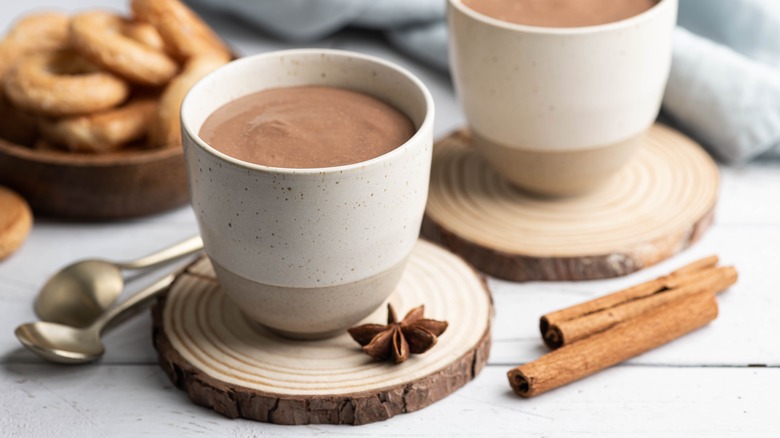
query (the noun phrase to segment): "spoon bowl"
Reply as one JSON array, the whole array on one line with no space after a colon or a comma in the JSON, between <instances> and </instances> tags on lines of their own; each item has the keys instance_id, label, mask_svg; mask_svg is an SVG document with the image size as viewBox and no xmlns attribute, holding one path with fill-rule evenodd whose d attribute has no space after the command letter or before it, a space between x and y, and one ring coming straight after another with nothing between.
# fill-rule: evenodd
<instances>
[{"instance_id":1,"label":"spoon bowl","mask_svg":"<svg viewBox=\"0 0 780 438\"><path fill-rule=\"evenodd\" d=\"M88 327L79 328L57 323L41 321L23 324L15 329L15 335L24 346L37 355L49 361L68 364L75 364L91 362L101 357L105 351L101 338L103 331L117 325L146 307L162 292L168 288L175 278L172 273L159 279L149 286L132 296L122 303L109 309L105 312Z\"/></svg>"},{"instance_id":2,"label":"spoon bowl","mask_svg":"<svg viewBox=\"0 0 780 438\"><path fill-rule=\"evenodd\" d=\"M157 252L134 261L122 262L115 262L97 259L80 261L66 267L49 279L40 291L34 302L34 309L39 318L43 321L58 323L74 327L85 327L91 324L121 295L125 283L121 270L134 270L152 268L201 250L203 246L200 236L195 236Z\"/></svg>"},{"instance_id":3,"label":"spoon bowl","mask_svg":"<svg viewBox=\"0 0 780 438\"><path fill-rule=\"evenodd\" d=\"M34 307L36 314L44 321L57 323L75 327L85 327L92 322L119 297L124 287L124 280L120 269L112 263L100 260L85 260L68 266L49 279L43 287L35 300Z\"/></svg>"},{"instance_id":4,"label":"spoon bowl","mask_svg":"<svg viewBox=\"0 0 780 438\"><path fill-rule=\"evenodd\" d=\"M16 328L15 335L23 345L45 359L61 363L84 363L92 361L100 357L104 353L105 349L98 333L93 330L86 330L55 323L42 322L27 323Z\"/></svg>"}]
</instances>

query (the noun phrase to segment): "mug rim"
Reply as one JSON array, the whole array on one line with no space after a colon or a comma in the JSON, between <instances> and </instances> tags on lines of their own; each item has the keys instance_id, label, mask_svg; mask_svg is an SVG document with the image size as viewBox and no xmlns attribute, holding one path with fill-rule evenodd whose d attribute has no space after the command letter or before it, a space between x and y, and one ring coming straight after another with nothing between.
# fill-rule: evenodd
<instances>
[{"instance_id":1,"label":"mug rim","mask_svg":"<svg viewBox=\"0 0 780 438\"><path fill-rule=\"evenodd\" d=\"M642 21L647 20L658 14L666 5L674 2L676 0L660 0L652 7L640 13L624 19L607 23L595 25L571 27L548 27L514 23L501 20L489 16L472 9L464 4L462 0L448 0L448 4L469 17L483 23L508 30L539 34L544 35L558 35L562 36L597 33L623 29L629 27Z\"/></svg>"},{"instance_id":2,"label":"mug rim","mask_svg":"<svg viewBox=\"0 0 780 438\"><path fill-rule=\"evenodd\" d=\"M240 167L269 173L282 174L329 174L359 169L392 159L414 145L424 140L425 133L432 130L434 107L433 99L429 91L422 81L406 69L394 63L382 59L378 57L347 50L310 48L273 51L239 58L224 65L206 75L193 85L183 99L180 114L180 123L183 134L187 136L201 149L219 159ZM321 55L323 54L346 59L359 59L399 73L413 84L422 95L425 102L425 114L421 124L407 141L390 151L368 160L344 165L326 167L306 168L292 168L269 166L244 161L231 156L216 149L203 140L194 130L189 119L185 121L185 113L184 108L191 105L192 96L200 92L213 77L226 69L236 68L236 66L254 62L262 59L283 57L293 55Z\"/></svg>"}]
</instances>

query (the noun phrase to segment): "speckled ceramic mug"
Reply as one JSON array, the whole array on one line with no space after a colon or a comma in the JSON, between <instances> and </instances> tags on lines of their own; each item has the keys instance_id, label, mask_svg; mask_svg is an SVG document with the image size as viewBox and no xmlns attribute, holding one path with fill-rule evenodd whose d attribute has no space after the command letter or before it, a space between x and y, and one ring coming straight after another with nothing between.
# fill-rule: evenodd
<instances>
[{"instance_id":1,"label":"speckled ceramic mug","mask_svg":"<svg viewBox=\"0 0 780 438\"><path fill-rule=\"evenodd\" d=\"M417 239L427 197L432 148L433 101L426 87L408 71L378 58L337 50L304 49L268 53L239 59L210 74L194 86L184 100L181 111L183 139L192 203L207 252L222 287L250 318L275 331L295 338L320 338L339 333L374 311L393 291L401 276L408 256ZM398 108L412 120L417 130L411 139L390 152L370 160L350 165L312 169L275 168L244 162L215 150L197 136L207 116L228 102L264 89L300 85L337 86L372 95Z\"/></svg>"},{"instance_id":2,"label":"speckled ceramic mug","mask_svg":"<svg viewBox=\"0 0 780 438\"><path fill-rule=\"evenodd\" d=\"M677 14L678 0L662 0L649 10L624 20L596 26L565 28L536 27L501 21L476 12L458 0L449 0L450 61L456 87L479 152L502 176L521 188L547 195L570 195L588 191L602 184L627 163L639 146L643 135L657 117L671 62L672 36Z\"/></svg>"}]
</instances>

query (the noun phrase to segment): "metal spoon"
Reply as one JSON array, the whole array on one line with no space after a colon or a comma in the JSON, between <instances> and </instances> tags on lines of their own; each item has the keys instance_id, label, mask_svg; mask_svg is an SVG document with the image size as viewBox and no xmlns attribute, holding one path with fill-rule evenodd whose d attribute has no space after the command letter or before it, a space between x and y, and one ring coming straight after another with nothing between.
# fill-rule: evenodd
<instances>
[{"instance_id":1,"label":"metal spoon","mask_svg":"<svg viewBox=\"0 0 780 438\"><path fill-rule=\"evenodd\" d=\"M104 331L117 325L145 308L160 293L166 289L173 282L175 275L169 274L154 283L101 315L94 323L84 328L76 328L71 326L49 322L40 321L21 325L15 330L15 335L24 346L42 358L53 362L75 364L91 362L99 358L104 353L105 348L101 340L101 335Z\"/></svg>"},{"instance_id":2,"label":"metal spoon","mask_svg":"<svg viewBox=\"0 0 780 438\"><path fill-rule=\"evenodd\" d=\"M39 318L44 321L59 323L75 327L84 327L90 324L119 297L124 287L124 280L120 270L134 270L154 267L201 250L204 244L199 236L194 236L165 249L137 260L125 262L115 262L97 259L80 261L66 267L50 278L40 291L35 300L34 309Z\"/></svg>"}]
</instances>

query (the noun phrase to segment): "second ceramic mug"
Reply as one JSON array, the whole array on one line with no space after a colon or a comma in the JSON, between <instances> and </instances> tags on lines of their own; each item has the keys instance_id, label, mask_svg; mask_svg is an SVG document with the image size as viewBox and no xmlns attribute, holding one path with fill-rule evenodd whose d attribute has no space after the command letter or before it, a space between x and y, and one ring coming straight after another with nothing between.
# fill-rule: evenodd
<instances>
[{"instance_id":1,"label":"second ceramic mug","mask_svg":"<svg viewBox=\"0 0 780 438\"><path fill-rule=\"evenodd\" d=\"M552 28L521 25L498 20L473 11L460 0L449 0L450 63L456 87L479 152L501 175L519 187L545 195L569 195L589 191L606 181L634 155L643 135L657 117L671 62L672 36L677 14L677 0L662 0L649 10L624 20L602 25L570 28Z\"/></svg>"},{"instance_id":2,"label":"second ceramic mug","mask_svg":"<svg viewBox=\"0 0 780 438\"><path fill-rule=\"evenodd\" d=\"M417 239L427 197L432 148L433 100L424 85L407 71L377 58L336 50L303 49L268 53L239 59L210 74L194 86L184 100L181 111L184 148L193 205L205 247L221 286L248 316L272 330L291 337L316 338L336 334L370 314L392 293L402 274L408 256ZM347 88L377 97L404 112L418 129L408 142L377 158L351 165L312 169L275 168L248 163L216 151L197 136L206 117L228 102L264 89L300 85L320 85Z\"/></svg>"}]
</instances>

